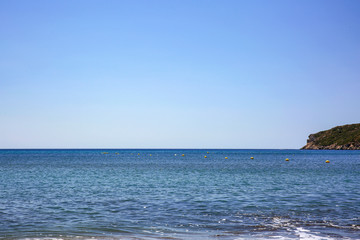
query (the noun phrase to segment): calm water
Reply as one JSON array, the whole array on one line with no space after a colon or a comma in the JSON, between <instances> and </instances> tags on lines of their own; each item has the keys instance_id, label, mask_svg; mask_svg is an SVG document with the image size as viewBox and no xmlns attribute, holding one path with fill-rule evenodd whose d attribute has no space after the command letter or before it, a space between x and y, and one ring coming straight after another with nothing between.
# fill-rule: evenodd
<instances>
[{"instance_id":1,"label":"calm water","mask_svg":"<svg viewBox=\"0 0 360 240\"><path fill-rule=\"evenodd\" d=\"M263 239L360 239L360 151L311 151L289 150L212 150L0 150L0 239L23 239L28 238L57 239Z\"/></svg>"}]
</instances>

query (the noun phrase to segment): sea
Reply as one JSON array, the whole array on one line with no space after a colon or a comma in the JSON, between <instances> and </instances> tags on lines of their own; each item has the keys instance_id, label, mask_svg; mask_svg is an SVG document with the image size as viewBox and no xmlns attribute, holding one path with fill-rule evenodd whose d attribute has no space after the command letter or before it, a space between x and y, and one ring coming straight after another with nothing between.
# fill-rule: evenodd
<instances>
[{"instance_id":1,"label":"sea","mask_svg":"<svg viewBox=\"0 0 360 240\"><path fill-rule=\"evenodd\" d=\"M0 151L0 239L40 239L45 240L76 239L80 240L89 239L145 239L235 239L360 239L360 151L332 150L267 150L209 149L60 149L4 150Z\"/></svg>"}]
</instances>

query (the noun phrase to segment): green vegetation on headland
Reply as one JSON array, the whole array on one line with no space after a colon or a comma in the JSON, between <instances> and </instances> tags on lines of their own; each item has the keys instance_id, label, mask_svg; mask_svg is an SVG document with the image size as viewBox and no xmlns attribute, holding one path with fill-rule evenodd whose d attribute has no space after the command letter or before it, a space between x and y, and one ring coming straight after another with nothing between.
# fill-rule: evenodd
<instances>
[{"instance_id":1,"label":"green vegetation on headland","mask_svg":"<svg viewBox=\"0 0 360 240\"><path fill-rule=\"evenodd\" d=\"M360 124L352 124L348 125L338 126L328 130L319 132L314 134L310 134L306 145L301 149L319 149L342 150L360 150Z\"/></svg>"}]
</instances>

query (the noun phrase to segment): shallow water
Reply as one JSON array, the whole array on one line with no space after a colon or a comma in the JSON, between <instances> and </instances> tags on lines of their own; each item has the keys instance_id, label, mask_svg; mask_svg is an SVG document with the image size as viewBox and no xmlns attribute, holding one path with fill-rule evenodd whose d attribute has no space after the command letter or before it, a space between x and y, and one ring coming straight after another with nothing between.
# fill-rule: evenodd
<instances>
[{"instance_id":1,"label":"shallow water","mask_svg":"<svg viewBox=\"0 0 360 240\"><path fill-rule=\"evenodd\" d=\"M341 239L360 239L360 151L250 150L98 150L0 150L0 239L157 239Z\"/></svg>"}]
</instances>

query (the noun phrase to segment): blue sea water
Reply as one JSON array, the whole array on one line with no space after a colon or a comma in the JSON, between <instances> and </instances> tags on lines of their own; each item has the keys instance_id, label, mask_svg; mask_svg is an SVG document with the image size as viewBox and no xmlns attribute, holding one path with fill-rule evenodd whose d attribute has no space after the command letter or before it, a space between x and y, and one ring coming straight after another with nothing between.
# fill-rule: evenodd
<instances>
[{"instance_id":1,"label":"blue sea water","mask_svg":"<svg viewBox=\"0 0 360 240\"><path fill-rule=\"evenodd\" d=\"M290 150L159 150L139 150L135 149L123 150L91 149L93 150L0 150L0 239L265 239L360 239L360 151Z\"/></svg>"}]
</instances>

